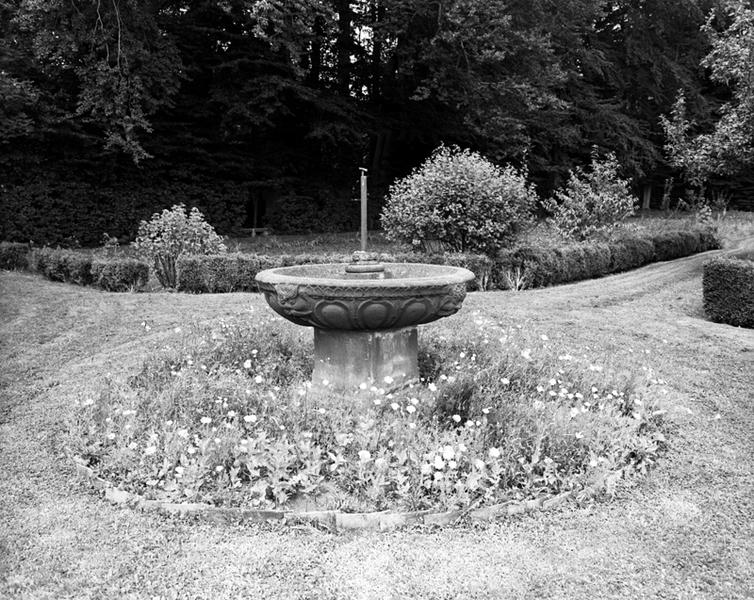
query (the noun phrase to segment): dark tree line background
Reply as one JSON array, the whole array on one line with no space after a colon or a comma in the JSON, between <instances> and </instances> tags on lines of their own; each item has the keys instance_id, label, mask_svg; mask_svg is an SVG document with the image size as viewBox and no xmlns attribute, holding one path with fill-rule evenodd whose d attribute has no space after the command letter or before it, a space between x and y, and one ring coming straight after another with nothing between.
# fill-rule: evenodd
<instances>
[{"instance_id":1,"label":"dark tree line background","mask_svg":"<svg viewBox=\"0 0 754 600\"><path fill-rule=\"evenodd\" d=\"M315 220L313 227L344 228L354 205L350 201L360 165L369 168L371 189L377 199L391 181L417 165L441 142L472 147L496 161L525 165L543 196L562 183L571 167L588 164L593 147L615 153L638 191L653 185L653 205L658 205L663 182L675 174L664 159L660 115L669 114L680 89L700 131L710 126L731 91L712 83L700 63L710 43L700 27L723 0L202 0L191 2L148 0L0 0L0 156L2 209L16 220L0 232L7 238L53 241L65 231L89 244L104 231L126 236L143 217L178 200L201 206L222 232L250 223L251 205L273 197L303 198L285 217Z\"/></svg>"}]
</instances>

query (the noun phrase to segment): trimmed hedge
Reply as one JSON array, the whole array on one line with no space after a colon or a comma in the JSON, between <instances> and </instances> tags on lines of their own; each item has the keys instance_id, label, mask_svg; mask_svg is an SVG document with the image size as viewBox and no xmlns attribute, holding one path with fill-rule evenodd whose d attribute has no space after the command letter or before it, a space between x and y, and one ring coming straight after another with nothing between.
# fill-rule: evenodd
<instances>
[{"instance_id":1,"label":"trimmed hedge","mask_svg":"<svg viewBox=\"0 0 754 600\"><path fill-rule=\"evenodd\" d=\"M98 257L83 253L64 249L45 248L31 250L27 268L38 272L50 280L89 286L95 286L108 291L128 291L140 289L147 284L149 277L149 265L136 259L121 257Z\"/></svg>"},{"instance_id":2,"label":"trimmed hedge","mask_svg":"<svg viewBox=\"0 0 754 600\"><path fill-rule=\"evenodd\" d=\"M46 247L32 251L32 267L48 279L55 281L74 283L80 285L91 285L92 281L91 267L92 263L92 257L86 254L69 250L48 248Z\"/></svg>"},{"instance_id":3,"label":"trimmed hedge","mask_svg":"<svg viewBox=\"0 0 754 600\"><path fill-rule=\"evenodd\" d=\"M0 239L18 242L32 241L39 245L59 245L69 247L93 247L99 245L105 231L123 241L135 238L140 221L165 208L178 203L198 207L221 236L237 230L244 222L248 188L244 184L203 180L158 184L148 181L117 186L109 186L100 182L75 182L41 179L18 185L6 185L0 189Z\"/></svg>"},{"instance_id":4,"label":"trimmed hedge","mask_svg":"<svg viewBox=\"0 0 754 600\"><path fill-rule=\"evenodd\" d=\"M250 254L230 253L219 255L208 255L182 256L178 262L178 291L195 293L253 292L258 290L254 278L259 271L266 269L307 264L345 263L350 261L351 256L346 254L307 254L271 256ZM464 267L475 273L476 279L468 284L469 291L488 289L492 264L490 259L482 255L452 254L431 255L427 256L413 253L380 254L380 260L386 263L395 262L420 262Z\"/></svg>"},{"instance_id":5,"label":"trimmed hedge","mask_svg":"<svg viewBox=\"0 0 754 600\"><path fill-rule=\"evenodd\" d=\"M475 273L476 279L468 285L469 291L483 291L491 289L509 289L506 273L525 273L528 287L541 287L600 277L607 274L636 268L657 260L665 260L719 247L716 237L704 230L664 232L651 237L644 234L626 234L615 242L587 242L552 248L527 246L501 251L494 260L483 255L452 253L426 255L415 253L380 254L380 260L384 262L420 262L464 267ZM274 256L238 254L181 257L178 264L178 291L197 293L215 293L239 291L258 291L253 277L261 270L294 265L350 262L350 254L307 254Z\"/></svg>"},{"instance_id":6,"label":"trimmed hedge","mask_svg":"<svg viewBox=\"0 0 754 600\"><path fill-rule=\"evenodd\" d=\"M0 269L11 270L23 270L28 268L29 264L28 256L30 249L27 244L12 242L0 242Z\"/></svg>"},{"instance_id":7,"label":"trimmed hedge","mask_svg":"<svg viewBox=\"0 0 754 600\"><path fill-rule=\"evenodd\" d=\"M139 260L128 258L95 258L91 264L91 270L93 285L107 291L118 292L134 291L145 287L149 279L149 265Z\"/></svg>"},{"instance_id":8,"label":"trimmed hedge","mask_svg":"<svg viewBox=\"0 0 754 600\"><path fill-rule=\"evenodd\" d=\"M718 257L704 264L703 279L703 300L705 313L710 320L721 323L750 328L754 328L754 261L740 258Z\"/></svg>"},{"instance_id":9,"label":"trimmed hedge","mask_svg":"<svg viewBox=\"0 0 754 600\"><path fill-rule=\"evenodd\" d=\"M585 242L554 248L526 246L501 251L495 261L492 274L492 286L498 289L508 289L507 273L525 273L529 287L542 287L604 276L608 274L634 269L658 260L667 260L721 247L714 233L704 230L684 230L658 233L654 235L640 234L624 234L619 239L608 242Z\"/></svg>"}]
</instances>

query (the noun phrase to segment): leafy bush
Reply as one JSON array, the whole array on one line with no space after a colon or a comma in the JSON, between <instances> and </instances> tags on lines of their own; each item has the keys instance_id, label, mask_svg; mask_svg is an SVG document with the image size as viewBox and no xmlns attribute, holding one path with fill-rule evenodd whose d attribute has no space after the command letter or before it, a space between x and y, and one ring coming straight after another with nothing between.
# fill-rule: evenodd
<instances>
[{"instance_id":1,"label":"leafy bush","mask_svg":"<svg viewBox=\"0 0 754 600\"><path fill-rule=\"evenodd\" d=\"M226 247L211 225L207 223L199 210L195 206L187 215L185 205L177 204L170 209L154 214L150 222L142 221L139 227L137 238L133 245L135 251L150 261L154 266L156 276L164 287L175 288L177 284L177 260L184 255L213 254L226 252Z\"/></svg>"},{"instance_id":2,"label":"leafy bush","mask_svg":"<svg viewBox=\"0 0 754 600\"><path fill-rule=\"evenodd\" d=\"M114 257L110 258L95 258L91 263L92 284L104 290L116 292L133 291L143 288L149 280L149 265L141 261L129 258Z\"/></svg>"},{"instance_id":3,"label":"leafy bush","mask_svg":"<svg viewBox=\"0 0 754 600\"><path fill-rule=\"evenodd\" d=\"M28 257L30 249L27 244L12 242L0 242L0 269L13 270L22 270L28 268Z\"/></svg>"},{"instance_id":4,"label":"leafy bush","mask_svg":"<svg viewBox=\"0 0 754 600\"><path fill-rule=\"evenodd\" d=\"M635 209L635 200L630 192L628 180L620 179L618 174L619 166L615 155L611 153L603 161L593 154L590 173L578 168L570 174L569 179L564 189L555 192L555 196L543 202L543 206L552 214L551 223L565 236L573 239L584 240L601 231L611 228L633 214Z\"/></svg>"},{"instance_id":5,"label":"leafy bush","mask_svg":"<svg viewBox=\"0 0 754 600\"><path fill-rule=\"evenodd\" d=\"M424 164L406 177L394 183L390 188L382 214L382 223L388 237L394 240L408 243L417 248L436 239L451 251L480 253L492 256L500 249L511 244L516 233L529 223L536 198L534 187L526 184L526 173L517 171L512 167L499 168L477 153L453 147L440 146Z\"/></svg>"},{"instance_id":6,"label":"leafy bush","mask_svg":"<svg viewBox=\"0 0 754 600\"><path fill-rule=\"evenodd\" d=\"M748 328L754 328L754 261L741 258L734 258L718 257L704 264L703 279L703 299L705 313L710 320Z\"/></svg>"},{"instance_id":7,"label":"leafy bush","mask_svg":"<svg viewBox=\"0 0 754 600\"><path fill-rule=\"evenodd\" d=\"M250 323L221 322L212 327L181 332L165 349L148 358L140 371L126 380L105 379L98 393L72 408L66 445L116 484L156 499L199 501L252 508L288 507L304 498L324 508L347 510L406 510L463 508L593 487L609 490L619 479L649 469L664 448L662 413L652 395L631 379L612 375L608 366L572 357L565 348L541 341L543 337L479 318L468 328L449 337L436 329L427 330L421 359L423 382L389 396L375 388L342 396L309 394L306 383L312 367L311 338L304 329L269 318Z\"/></svg>"}]
</instances>

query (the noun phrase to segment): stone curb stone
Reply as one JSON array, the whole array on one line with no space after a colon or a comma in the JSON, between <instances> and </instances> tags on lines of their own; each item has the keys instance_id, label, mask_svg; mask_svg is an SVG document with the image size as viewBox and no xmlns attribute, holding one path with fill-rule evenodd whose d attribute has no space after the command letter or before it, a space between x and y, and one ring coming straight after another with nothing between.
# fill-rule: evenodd
<instances>
[{"instance_id":1,"label":"stone curb stone","mask_svg":"<svg viewBox=\"0 0 754 600\"><path fill-rule=\"evenodd\" d=\"M176 516L194 516L208 522L230 524L280 522L294 524L307 524L333 530L364 530L385 531L413 525L430 525L445 526L452 525L468 514L472 522L492 522L502 517L552 509L563 504L575 494L572 490L550 497L543 496L535 499L523 501L510 501L473 510L454 510L436 513L429 510L400 513L393 513L385 511L370 513L345 513L334 510L300 512L217 507L204 503L178 503L147 499L133 493L115 487L109 482L97 476L95 472L80 460L74 460L77 474L87 479L93 488L104 491L104 498L114 504L126 504L147 512L155 512Z\"/></svg>"}]
</instances>

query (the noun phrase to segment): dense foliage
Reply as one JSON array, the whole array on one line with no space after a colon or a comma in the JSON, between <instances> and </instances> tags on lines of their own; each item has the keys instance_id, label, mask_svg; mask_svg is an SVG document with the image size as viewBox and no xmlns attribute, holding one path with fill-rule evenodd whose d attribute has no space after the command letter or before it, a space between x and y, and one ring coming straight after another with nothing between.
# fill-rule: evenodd
<instances>
[{"instance_id":1,"label":"dense foliage","mask_svg":"<svg viewBox=\"0 0 754 600\"><path fill-rule=\"evenodd\" d=\"M240 227L251 212L247 205L270 197L312 198L318 208L351 199L359 165L369 168L375 205L394 178L406 175L441 142L473 148L499 164L525 165L544 197L562 185L574 166L587 164L592 146L614 153L635 186L657 191L681 164L663 157L664 132L658 118L671 114L679 90L683 90L690 133L709 133L717 122L738 141L750 129L751 98L745 51L752 18L743 0L719 11L720 0L567 0L563 1L459 0L437 3L420 0L300 0L281 2L246 0L72 2L4 1L0 6L0 218L3 238L56 244L73 235L86 244L96 243L103 232L132 238L137 221L178 202L199 206L224 231L207 204L165 193L142 199L150 189L165 190L179 182L212 196L220 183L232 191L230 227ZM730 189L746 189L745 177L737 175ZM44 227L48 212L59 225ZM111 210L124 205L128 220ZM83 215L88 227L75 227ZM352 227L351 216L338 226Z\"/></svg>"},{"instance_id":2,"label":"dense foliage","mask_svg":"<svg viewBox=\"0 0 754 600\"><path fill-rule=\"evenodd\" d=\"M493 255L500 249L511 244L516 234L530 221L537 197L532 186L527 183L525 174L510 166L501 169L477 153L457 148L441 146L416 170L390 187L382 217L382 223L388 238L426 249L429 242L436 241L448 249L458 252L476 252Z\"/></svg>"}]
</instances>

